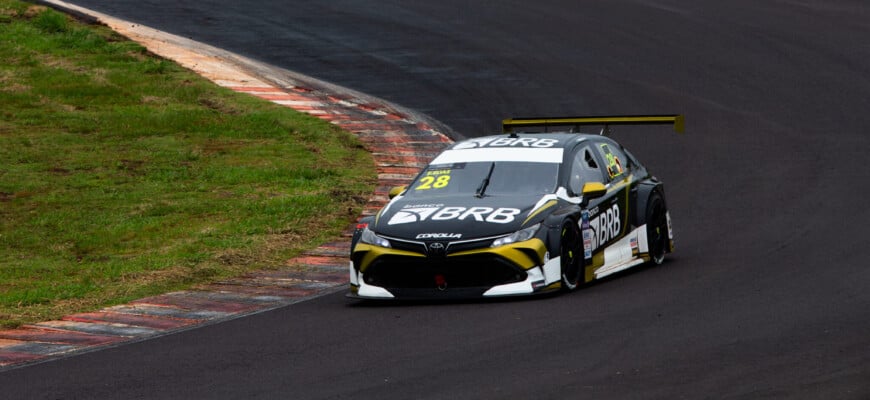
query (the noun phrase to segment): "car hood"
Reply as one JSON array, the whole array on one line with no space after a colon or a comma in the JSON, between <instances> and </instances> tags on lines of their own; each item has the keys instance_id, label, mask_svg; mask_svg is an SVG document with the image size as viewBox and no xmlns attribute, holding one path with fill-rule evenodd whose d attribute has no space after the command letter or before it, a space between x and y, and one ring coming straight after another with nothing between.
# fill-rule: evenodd
<instances>
[{"instance_id":1,"label":"car hood","mask_svg":"<svg viewBox=\"0 0 870 400\"><path fill-rule=\"evenodd\" d=\"M539 220L540 216L529 219L530 214L544 202L541 195L501 196L486 196L482 198L466 195L460 196L443 196L422 198L397 198L392 201L380 212L372 229L379 234L391 237L410 240L457 240L496 236L514 232Z\"/></svg>"}]
</instances>

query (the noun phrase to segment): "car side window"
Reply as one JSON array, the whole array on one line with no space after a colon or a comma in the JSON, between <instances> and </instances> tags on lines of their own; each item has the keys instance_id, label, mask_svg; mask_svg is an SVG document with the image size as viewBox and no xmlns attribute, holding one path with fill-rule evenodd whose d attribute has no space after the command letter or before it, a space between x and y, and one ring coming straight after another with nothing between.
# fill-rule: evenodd
<instances>
[{"instance_id":1,"label":"car side window","mask_svg":"<svg viewBox=\"0 0 870 400\"><path fill-rule=\"evenodd\" d=\"M619 146L608 142L600 142L595 145L605 163L603 170L608 174L608 180L621 179L628 170L628 159Z\"/></svg>"},{"instance_id":2,"label":"car side window","mask_svg":"<svg viewBox=\"0 0 870 400\"><path fill-rule=\"evenodd\" d=\"M575 194L579 194L582 190L583 185L588 182L604 182L604 176L598 162L589 146L585 146L576 152L572 164L572 168L570 174L569 189Z\"/></svg>"}]
</instances>

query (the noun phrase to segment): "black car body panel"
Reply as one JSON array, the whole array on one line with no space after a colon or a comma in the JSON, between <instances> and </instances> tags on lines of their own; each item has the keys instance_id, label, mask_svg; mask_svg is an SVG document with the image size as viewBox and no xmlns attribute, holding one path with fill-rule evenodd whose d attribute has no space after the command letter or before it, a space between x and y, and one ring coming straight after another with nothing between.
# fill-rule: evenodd
<instances>
[{"instance_id":1,"label":"black car body panel","mask_svg":"<svg viewBox=\"0 0 870 400\"><path fill-rule=\"evenodd\" d=\"M661 184L637 159L615 141L605 136L562 132L487 136L454 143L434 159L402 192L391 200L377 215L361 220L352 240L350 269L351 297L375 299L413 298L495 297L542 293L575 286L651 260L659 263L665 253L673 251L673 234Z\"/></svg>"}]
</instances>

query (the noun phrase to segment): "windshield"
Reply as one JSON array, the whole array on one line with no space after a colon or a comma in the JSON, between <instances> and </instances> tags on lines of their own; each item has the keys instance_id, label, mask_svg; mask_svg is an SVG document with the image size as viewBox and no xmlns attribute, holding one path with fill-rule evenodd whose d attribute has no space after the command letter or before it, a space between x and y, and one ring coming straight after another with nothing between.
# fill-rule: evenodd
<instances>
[{"instance_id":1,"label":"windshield","mask_svg":"<svg viewBox=\"0 0 870 400\"><path fill-rule=\"evenodd\" d=\"M518 162L469 162L461 163L429 165L409 187L406 196L413 197L464 194L471 196L525 195L553 193L557 183L558 164L552 163Z\"/></svg>"}]
</instances>

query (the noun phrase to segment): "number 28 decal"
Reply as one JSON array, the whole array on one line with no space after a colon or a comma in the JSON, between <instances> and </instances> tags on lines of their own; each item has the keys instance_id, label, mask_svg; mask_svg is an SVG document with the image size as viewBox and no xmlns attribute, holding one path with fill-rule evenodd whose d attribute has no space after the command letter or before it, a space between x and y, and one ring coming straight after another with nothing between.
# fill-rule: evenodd
<instances>
[{"instance_id":1,"label":"number 28 decal","mask_svg":"<svg viewBox=\"0 0 870 400\"><path fill-rule=\"evenodd\" d=\"M450 179L450 175L441 175L436 177L434 176L425 176L420 179L419 185L414 188L414 190L428 190L433 188L438 189L448 186Z\"/></svg>"}]
</instances>

